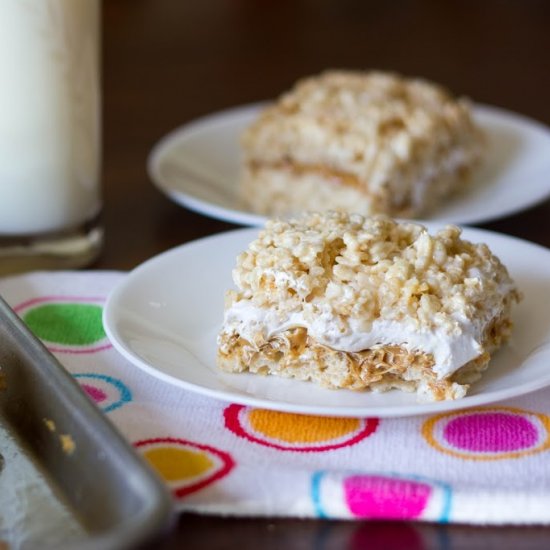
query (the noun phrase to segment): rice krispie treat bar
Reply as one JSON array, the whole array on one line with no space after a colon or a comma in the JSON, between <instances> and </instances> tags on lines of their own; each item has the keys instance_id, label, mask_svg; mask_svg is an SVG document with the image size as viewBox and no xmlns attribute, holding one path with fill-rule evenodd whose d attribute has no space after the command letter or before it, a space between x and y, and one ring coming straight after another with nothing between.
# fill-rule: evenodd
<instances>
[{"instance_id":1,"label":"rice krispie treat bar","mask_svg":"<svg viewBox=\"0 0 550 550\"><path fill-rule=\"evenodd\" d=\"M269 221L258 237L238 258L232 277L239 290L227 291L224 323L218 338L218 366L226 372L270 374L313 381L330 388L367 389L383 391L393 388L416 392L431 400L455 399L465 396L469 386L487 368L491 353L509 338L512 326L509 310L520 296L506 269L484 244L475 244L462 240L460 228L449 226L432 235L421 225L408 222L399 223L385 217L366 218L340 212L309 213L291 221Z\"/></svg>"},{"instance_id":2,"label":"rice krispie treat bar","mask_svg":"<svg viewBox=\"0 0 550 550\"><path fill-rule=\"evenodd\" d=\"M473 121L468 101L455 98L438 85L417 79L407 79L391 73L371 72L331 71L299 81L293 89L264 111L242 136L243 164L240 193L245 205L258 213L277 216L309 210L340 210L368 215L379 213L400 217L417 217L433 209L446 196L464 187L471 171L479 162L483 148L482 134Z\"/></svg>"}]
</instances>

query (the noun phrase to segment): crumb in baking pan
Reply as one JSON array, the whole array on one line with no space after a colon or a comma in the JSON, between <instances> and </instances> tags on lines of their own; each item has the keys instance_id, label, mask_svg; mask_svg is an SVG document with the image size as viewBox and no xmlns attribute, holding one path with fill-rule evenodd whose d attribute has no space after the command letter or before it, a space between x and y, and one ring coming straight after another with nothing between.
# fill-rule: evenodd
<instances>
[{"instance_id":1,"label":"crumb in baking pan","mask_svg":"<svg viewBox=\"0 0 550 550\"><path fill-rule=\"evenodd\" d=\"M76 448L76 445L71 435L69 434L59 434L59 438L63 452L68 455L73 454Z\"/></svg>"},{"instance_id":2,"label":"crumb in baking pan","mask_svg":"<svg viewBox=\"0 0 550 550\"><path fill-rule=\"evenodd\" d=\"M54 421L51 419L47 418L43 418L43 421L45 425L50 432L54 432L56 430L56 426Z\"/></svg>"}]
</instances>

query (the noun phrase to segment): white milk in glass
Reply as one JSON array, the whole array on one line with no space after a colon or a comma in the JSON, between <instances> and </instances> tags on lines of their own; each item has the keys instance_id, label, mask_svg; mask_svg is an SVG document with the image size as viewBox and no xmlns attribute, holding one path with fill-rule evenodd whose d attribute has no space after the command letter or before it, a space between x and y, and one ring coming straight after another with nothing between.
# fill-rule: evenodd
<instances>
[{"instance_id":1,"label":"white milk in glass","mask_svg":"<svg viewBox=\"0 0 550 550\"><path fill-rule=\"evenodd\" d=\"M100 207L100 141L99 24L100 0L0 0L0 236L27 235L55 232L83 224L98 214Z\"/></svg>"}]
</instances>

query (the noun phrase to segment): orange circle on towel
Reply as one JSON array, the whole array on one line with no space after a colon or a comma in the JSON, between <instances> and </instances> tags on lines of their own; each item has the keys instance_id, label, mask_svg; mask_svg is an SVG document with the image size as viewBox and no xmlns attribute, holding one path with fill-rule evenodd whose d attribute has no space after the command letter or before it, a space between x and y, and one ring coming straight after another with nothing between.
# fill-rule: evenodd
<instances>
[{"instance_id":1,"label":"orange circle on towel","mask_svg":"<svg viewBox=\"0 0 550 550\"><path fill-rule=\"evenodd\" d=\"M353 445L374 433L380 420L373 418L347 418L301 415L246 407L242 405L233 404L227 407L224 411L225 424L228 429L238 436L258 444L284 451L311 452L320 452Z\"/></svg>"},{"instance_id":2,"label":"orange circle on towel","mask_svg":"<svg viewBox=\"0 0 550 550\"><path fill-rule=\"evenodd\" d=\"M358 418L344 418L309 416L261 409L252 409L248 414L248 421L251 428L257 433L289 443L299 444L304 443L314 443L330 441L356 431L362 426Z\"/></svg>"}]
</instances>

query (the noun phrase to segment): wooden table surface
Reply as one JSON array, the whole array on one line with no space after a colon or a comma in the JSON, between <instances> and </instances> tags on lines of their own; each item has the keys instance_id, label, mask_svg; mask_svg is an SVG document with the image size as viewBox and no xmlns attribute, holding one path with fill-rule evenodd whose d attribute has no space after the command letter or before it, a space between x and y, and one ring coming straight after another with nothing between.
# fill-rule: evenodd
<instances>
[{"instance_id":1,"label":"wooden table surface","mask_svg":"<svg viewBox=\"0 0 550 550\"><path fill-rule=\"evenodd\" d=\"M104 3L104 218L106 234L105 249L93 268L128 270L164 250L196 238L230 229L236 226L195 214L170 201L152 186L146 172L146 158L153 144L167 132L199 116L230 107L275 97L300 77L329 68L376 68L429 78L477 101L516 111L550 125L550 3L541 0L385 1L337 0L236 0L195 2L174 0L109 0ZM486 549L546 548L550 543L550 528L484 528L397 523L340 522L287 519L230 519L184 514L162 548L251 548L260 545L262 549L397 548ZM550 201L522 213L483 226L550 246Z\"/></svg>"}]
</instances>

